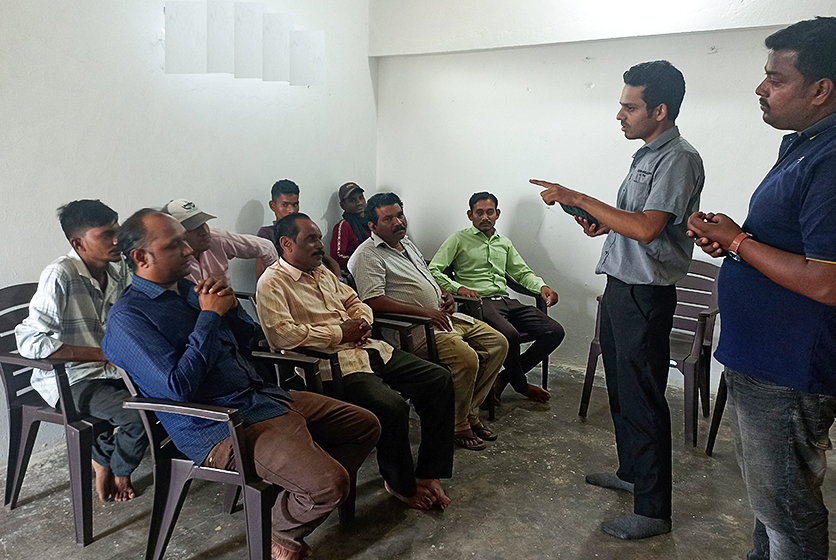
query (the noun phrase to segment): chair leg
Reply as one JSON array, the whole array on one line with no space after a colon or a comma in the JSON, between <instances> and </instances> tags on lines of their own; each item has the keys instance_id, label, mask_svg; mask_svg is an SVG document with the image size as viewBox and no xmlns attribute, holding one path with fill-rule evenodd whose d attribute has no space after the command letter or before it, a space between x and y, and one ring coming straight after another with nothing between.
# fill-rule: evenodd
<instances>
[{"instance_id":1,"label":"chair leg","mask_svg":"<svg viewBox=\"0 0 836 560\"><path fill-rule=\"evenodd\" d=\"M547 391L548 380L548 376L549 356L546 356L542 363L542 388Z\"/></svg>"},{"instance_id":2,"label":"chair leg","mask_svg":"<svg viewBox=\"0 0 836 560\"><path fill-rule=\"evenodd\" d=\"M161 560L172 534L174 526L178 517L192 480L191 475L194 468L193 463L177 460L169 462L168 476L155 476L154 517L159 518L157 535L150 534L149 539L148 552L155 540L153 553L149 560ZM160 504L156 501L159 492Z\"/></svg>"},{"instance_id":3,"label":"chair leg","mask_svg":"<svg viewBox=\"0 0 836 560\"><path fill-rule=\"evenodd\" d=\"M339 520L341 525L347 525L354 521L355 517L356 499L356 478L352 476L351 478L349 494L344 502L339 506Z\"/></svg>"},{"instance_id":4,"label":"chair leg","mask_svg":"<svg viewBox=\"0 0 836 560\"><path fill-rule=\"evenodd\" d=\"M239 485L231 484L224 484L223 508L223 512L229 514L233 513L241 493L241 488Z\"/></svg>"},{"instance_id":5,"label":"chair leg","mask_svg":"<svg viewBox=\"0 0 836 560\"><path fill-rule=\"evenodd\" d=\"M707 418L710 414L710 380L711 358L711 352L710 348L704 348L701 363L700 391L703 416Z\"/></svg>"},{"instance_id":6,"label":"chair leg","mask_svg":"<svg viewBox=\"0 0 836 560\"><path fill-rule=\"evenodd\" d=\"M706 447L706 454L712 457L713 450L727 398L727 389L725 375L721 374L717 393L715 401L715 405Z\"/></svg>"},{"instance_id":7,"label":"chair leg","mask_svg":"<svg viewBox=\"0 0 836 560\"><path fill-rule=\"evenodd\" d=\"M694 363L686 361L683 365L684 385L684 437L686 445L696 447L697 435L698 385L696 368Z\"/></svg>"},{"instance_id":8,"label":"chair leg","mask_svg":"<svg viewBox=\"0 0 836 560\"><path fill-rule=\"evenodd\" d=\"M11 510L16 507L20 491L39 427L40 421L34 419L29 411L20 407L14 407L9 410L9 423L10 427L8 465L4 502L4 506L9 504Z\"/></svg>"},{"instance_id":9,"label":"chair leg","mask_svg":"<svg viewBox=\"0 0 836 560\"><path fill-rule=\"evenodd\" d=\"M92 456L93 434L92 426L88 422L80 421L66 426L65 431L66 435L74 521L77 543L86 547L92 540Z\"/></svg>"},{"instance_id":10,"label":"chair leg","mask_svg":"<svg viewBox=\"0 0 836 560\"><path fill-rule=\"evenodd\" d=\"M250 560L263 560L270 557L272 537L271 532L272 521L271 508L275 500L276 488L272 485L262 481L244 486L243 491L244 510L246 519L248 548Z\"/></svg>"},{"instance_id":11,"label":"chair leg","mask_svg":"<svg viewBox=\"0 0 836 560\"><path fill-rule=\"evenodd\" d=\"M598 359L601 353L600 343L592 342L590 346L586 371L579 411L579 416L585 418L587 417L588 408L590 400Z\"/></svg>"}]
</instances>

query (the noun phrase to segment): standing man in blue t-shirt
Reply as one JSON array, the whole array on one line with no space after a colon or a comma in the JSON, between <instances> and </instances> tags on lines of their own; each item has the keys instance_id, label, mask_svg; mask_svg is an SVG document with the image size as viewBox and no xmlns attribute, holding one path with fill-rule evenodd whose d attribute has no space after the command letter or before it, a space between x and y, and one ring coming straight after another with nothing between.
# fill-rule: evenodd
<instances>
[{"instance_id":1,"label":"standing man in blue t-shirt","mask_svg":"<svg viewBox=\"0 0 836 560\"><path fill-rule=\"evenodd\" d=\"M588 474L585 481L594 485L634 493L634 513L604 522L601 530L622 539L639 539L670 532L672 476L670 413L665 395L669 366L669 341L676 301L675 283L686 275L694 248L687 235L687 218L698 206L704 179L703 162L695 149L681 137L675 123L686 90L682 73L665 60L638 64L624 73L624 85L617 116L626 138L643 140L645 144L634 154L630 170L618 191L616 207L557 184L531 180L546 189L540 194L546 204L560 203L581 208L596 219L575 218L590 237L608 234L595 273L607 275L607 284L601 303L601 345L611 413L614 424L619 464L618 472Z\"/></svg>"},{"instance_id":2,"label":"standing man in blue t-shirt","mask_svg":"<svg viewBox=\"0 0 836 560\"><path fill-rule=\"evenodd\" d=\"M737 454L756 519L750 560L802 558L823 559L828 557L828 513L820 494L826 468L825 450L832 448L828 433L836 414L836 152L836 17L802 21L769 36L764 43L770 51L765 68L766 77L756 90L765 122L777 129L794 131L783 138L778 159L751 198L748 216L741 228L726 215L697 212L688 220L689 230L704 251L714 257L725 256L719 279L719 303L723 323L716 357L724 366Z\"/></svg>"}]
</instances>

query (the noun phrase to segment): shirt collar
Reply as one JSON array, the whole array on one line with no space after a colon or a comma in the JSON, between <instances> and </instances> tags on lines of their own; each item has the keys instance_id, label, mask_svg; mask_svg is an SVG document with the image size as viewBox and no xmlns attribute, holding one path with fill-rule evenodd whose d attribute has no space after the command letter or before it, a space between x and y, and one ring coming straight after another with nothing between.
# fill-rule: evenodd
<instances>
[{"instance_id":1,"label":"shirt collar","mask_svg":"<svg viewBox=\"0 0 836 560\"><path fill-rule=\"evenodd\" d=\"M400 252L395 248L391 247L388 243L375 233L371 232L370 238L371 237L375 246L381 246L381 244L390 249ZM406 245L404 242L408 241L408 236L405 236L402 241L405 249Z\"/></svg>"},{"instance_id":2,"label":"shirt collar","mask_svg":"<svg viewBox=\"0 0 836 560\"><path fill-rule=\"evenodd\" d=\"M74 249L71 249L67 255L67 257L76 269L80 276L88 278L92 283L93 279L86 264ZM113 263L115 262L108 263L106 271L110 278L118 282L122 277L122 273L121 269L124 264L124 258L119 262Z\"/></svg>"},{"instance_id":3,"label":"shirt collar","mask_svg":"<svg viewBox=\"0 0 836 560\"><path fill-rule=\"evenodd\" d=\"M132 283L132 287L147 295L150 299L155 299L167 292L171 291L157 284L139 276L134 276ZM188 293L194 287L194 283L184 278L178 281L177 286L181 296L185 298Z\"/></svg>"},{"instance_id":4,"label":"shirt collar","mask_svg":"<svg viewBox=\"0 0 836 560\"><path fill-rule=\"evenodd\" d=\"M297 268L288 262L282 257L278 262L279 267L290 276L295 281L299 281L303 274L307 274L305 272ZM316 269L312 270L312 276L317 279L321 271L322 265Z\"/></svg>"},{"instance_id":5,"label":"shirt collar","mask_svg":"<svg viewBox=\"0 0 836 560\"><path fill-rule=\"evenodd\" d=\"M489 239L481 230L479 230L476 226L472 226L465 231L467 231L474 235L481 235L482 238L486 240L490 240L494 238L498 238L501 237L497 229L494 233Z\"/></svg>"},{"instance_id":6,"label":"shirt collar","mask_svg":"<svg viewBox=\"0 0 836 560\"><path fill-rule=\"evenodd\" d=\"M677 126L675 126L663 132L650 142L641 147L634 155L634 157L640 153L643 149L652 150L658 150L672 140L679 137L680 133Z\"/></svg>"},{"instance_id":7,"label":"shirt collar","mask_svg":"<svg viewBox=\"0 0 836 560\"><path fill-rule=\"evenodd\" d=\"M800 134L808 138L812 138L822 132L832 127L836 126L836 112L822 119L801 132Z\"/></svg>"}]
</instances>

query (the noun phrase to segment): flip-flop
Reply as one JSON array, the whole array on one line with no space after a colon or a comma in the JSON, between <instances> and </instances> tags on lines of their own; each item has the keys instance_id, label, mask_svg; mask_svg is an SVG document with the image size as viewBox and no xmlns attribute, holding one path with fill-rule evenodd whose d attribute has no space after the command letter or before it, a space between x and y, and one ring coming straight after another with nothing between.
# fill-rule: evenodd
<instances>
[{"instance_id":1,"label":"flip-flop","mask_svg":"<svg viewBox=\"0 0 836 560\"><path fill-rule=\"evenodd\" d=\"M472 431L468 432L463 431L454 433L454 442L460 447L470 450L478 451L486 448L486 444L477 436Z\"/></svg>"},{"instance_id":2,"label":"flip-flop","mask_svg":"<svg viewBox=\"0 0 836 560\"><path fill-rule=\"evenodd\" d=\"M475 425L471 425L471 429L475 435L479 438L483 440L490 441L494 441L498 438L497 434L493 432L482 423Z\"/></svg>"}]
</instances>

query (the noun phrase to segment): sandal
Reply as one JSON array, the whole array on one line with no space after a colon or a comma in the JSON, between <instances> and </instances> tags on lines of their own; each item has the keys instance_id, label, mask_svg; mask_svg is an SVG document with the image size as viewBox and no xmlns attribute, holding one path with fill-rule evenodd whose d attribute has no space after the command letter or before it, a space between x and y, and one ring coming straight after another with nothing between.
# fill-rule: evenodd
<instances>
[{"instance_id":1,"label":"sandal","mask_svg":"<svg viewBox=\"0 0 836 560\"><path fill-rule=\"evenodd\" d=\"M474 434L479 438L483 440L490 441L494 441L498 438L497 434L488 428L481 422L478 424L470 426Z\"/></svg>"},{"instance_id":2,"label":"sandal","mask_svg":"<svg viewBox=\"0 0 836 560\"><path fill-rule=\"evenodd\" d=\"M476 436L472 430L462 430L462 431L454 433L454 442L460 447L465 449L477 451L485 449L486 445L483 440Z\"/></svg>"}]
</instances>

